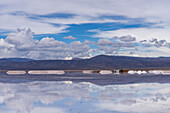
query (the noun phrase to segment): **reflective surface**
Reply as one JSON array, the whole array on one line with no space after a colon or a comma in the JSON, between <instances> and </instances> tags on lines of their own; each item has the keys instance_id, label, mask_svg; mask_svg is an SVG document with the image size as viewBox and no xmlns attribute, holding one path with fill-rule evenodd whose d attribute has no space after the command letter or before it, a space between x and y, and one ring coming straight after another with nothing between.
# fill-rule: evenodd
<instances>
[{"instance_id":1,"label":"reflective surface","mask_svg":"<svg viewBox=\"0 0 170 113\"><path fill-rule=\"evenodd\" d=\"M99 86L88 82L74 83L70 81L57 82L53 81L33 81L35 82L15 83L0 83L0 113L125 113L166 113L170 113L170 84L168 83L161 84L157 83L141 83L137 84L115 85Z\"/></svg>"}]
</instances>

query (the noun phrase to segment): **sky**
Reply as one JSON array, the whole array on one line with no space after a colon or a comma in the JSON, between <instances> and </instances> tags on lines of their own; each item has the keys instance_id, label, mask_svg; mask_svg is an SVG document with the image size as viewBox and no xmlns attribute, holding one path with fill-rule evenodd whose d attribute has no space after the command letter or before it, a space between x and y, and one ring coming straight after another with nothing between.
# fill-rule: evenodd
<instances>
[{"instance_id":1,"label":"sky","mask_svg":"<svg viewBox=\"0 0 170 113\"><path fill-rule=\"evenodd\" d=\"M42 60L47 59L64 59L68 60L74 58L89 58L101 54L121 56L150 57L170 57L170 6L170 0L97 0L28 0L0 0L0 52L1 50L0 58L11 58L15 57L24 58L38 59Z\"/></svg>"}]
</instances>

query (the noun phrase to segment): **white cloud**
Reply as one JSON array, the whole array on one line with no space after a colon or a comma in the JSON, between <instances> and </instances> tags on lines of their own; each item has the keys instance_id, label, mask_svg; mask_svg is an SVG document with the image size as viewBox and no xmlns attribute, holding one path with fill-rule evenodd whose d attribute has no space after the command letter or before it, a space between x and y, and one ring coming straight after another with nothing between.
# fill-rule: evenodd
<instances>
[{"instance_id":1,"label":"white cloud","mask_svg":"<svg viewBox=\"0 0 170 113\"><path fill-rule=\"evenodd\" d=\"M2 55L1 53L1 58L4 57L23 57L37 59L63 59L66 57L88 57L90 48L87 43L82 43L79 41L73 41L69 44L67 44L64 42L56 40L53 38L48 38L50 37L43 38L40 40L34 40L33 34L35 34L29 29L17 29L19 30L15 33L11 33L4 39L0 39L0 48Z\"/></svg>"},{"instance_id":2,"label":"white cloud","mask_svg":"<svg viewBox=\"0 0 170 113\"><path fill-rule=\"evenodd\" d=\"M43 20L50 23L63 24L80 24L95 23L102 23L115 22L119 22L124 23L128 21L124 20L120 20L106 19L99 19L96 17L83 16L79 15L80 16L76 16L72 18L62 18L64 19L58 18L54 18L56 19L50 18L52 19L47 18L43 18Z\"/></svg>"},{"instance_id":3,"label":"white cloud","mask_svg":"<svg viewBox=\"0 0 170 113\"><path fill-rule=\"evenodd\" d=\"M82 43L87 44L95 44L95 42L93 41L86 40Z\"/></svg>"},{"instance_id":4,"label":"white cloud","mask_svg":"<svg viewBox=\"0 0 170 113\"><path fill-rule=\"evenodd\" d=\"M111 40L105 39L99 39L97 43L97 45L113 45L113 42Z\"/></svg>"},{"instance_id":5,"label":"white cloud","mask_svg":"<svg viewBox=\"0 0 170 113\"><path fill-rule=\"evenodd\" d=\"M43 38L38 42L38 46L41 48L42 46L42 48L51 47L55 47L62 46L64 46L62 47L67 46L67 44L61 41L56 40L53 38L45 37L47 38Z\"/></svg>"},{"instance_id":6,"label":"white cloud","mask_svg":"<svg viewBox=\"0 0 170 113\"><path fill-rule=\"evenodd\" d=\"M76 38L72 36L67 36L69 37L64 37L64 39L76 39Z\"/></svg>"},{"instance_id":7,"label":"white cloud","mask_svg":"<svg viewBox=\"0 0 170 113\"><path fill-rule=\"evenodd\" d=\"M1 12L23 11L30 12L32 13L43 14L59 12L63 12L67 13L68 12L75 13L81 15L89 15L108 14L112 14L125 15L129 17L155 17L163 18L166 20L169 16L166 17L169 13L167 9L169 9L169 0L160 1L148 0L133 0L129 2L129 0L118 0L120 1L114 0L102 0L98 1L94 0L94 1L89 0L83 1L71 0L64 0L66 1L60 0L50 0L50 2L46 0L40 1L42 0L37 0L33 1L31 0L27 1L17 0L15 2L11 0L1 0L0 4L4 5L4 7ZM49 7L47 8L44 10L45 7ZM42 3L41 4L41 5L38 4ZM147 1L147 5L146 3ZM57 4L57 8L56 6Z\"/></svg>"},{"instance_id":8,"label":"white cloud","mask_svg":"<svg viewBox=\"0 0 170 113\"><path fill-rule=\"evenodd\" d=\"M0 19L1 27L0 27L1 29L12 30L14 31L16 28L30 28L37 34L41 34L56 33L61 33L66 32L65 29L69 27L67 25L55 26L49 24L45 22L40 21L42 20L37 21L32 19L30 19L24 16L17 16L6 14L5 15L1 15Z\"/></svg>"},{"instance_id":9,"label":"white cloud","mask_svg":"<svg viewBox=\"0 0 170 113\"><path fill-rule=\"evenodd\" d=\"M7 57L18 57L36 59L57 59L78 58L87 58L100 54L120 55L131 56L132 54L129 53L133 53L133 57L134 56L142 56L140 57L148 56L152 57L153 56L157 57L158 56L169 56L169 52L170 48L168 42L164 40L157 40L159 39L150 40L143 42L134 41L135 38L131 36L126 37L122 40L117 35L116 38L104 39L99 39L97 43L86 40L84 42L76 41L72 41L71 43L67 44L63 41L59 41L53 38L45 37L40 40L35 40L33 36L34 33L29 29L17 29L19 30L15 33L9 33L9 35L4 39L0 39L1 58ZM92 44L97 47L93 48L88 45ZM124 43L125 39L129 41L131 42L125 42ZM133 41L133 43L130 41Z\"/></svg>"},{"instance_id":10,"label":"white cloud","mask_svg":"<svg viewBox=\"0 0 170 113\"><path fill-rule=\"evenodd\" d=\"M98 34L96 34L92 37L108 38L113 38L114 36L123 37L121 36L131 35L132 37L136 37L136 40L139 41L144 40L148 40L152 38L156 38L160 40L168 40L166 41L170 42L170 37L169 39L170 33L168 32L170 29L170 28L132 28L128 29L123 29L108 31L99 31L95 32Z\"/></svg>"},{"instance_id":11,"label":"white cloud","mask_svg":"<svg viewBox=\"0 0 170 113\"><path fill-rule=\"evenodd\" d=\"M104 15L120 15L131 18L141 18L145 20L147 22L152 22L157 23L158 26L164 26L162 27L168 26L170 25L169 6L169 0L158 1L150 0L118 0L120 1L114 0L92 0L94 1L88 0L84 1L70 0L50 0L50 2L47 0L24 0L26 1L20 0L15 0L15 2L11 0L2 0L0 1L1 7L1 15L0 20L1 28L3 29L7 29L14 30L14 29L19 27L26 28L30 28L37 33L56 33L65 32L64 30L69 26L54 26L48 23L70 24L91 23L117 22L125 22L125 20L121 19L116 20L110 19L99 19L95 18ZM69 13L77 15L77 16L68 19L64 18L46 19L42 17L41 18L40 20L35 20L27 17L27 15L10 15L10 13L15 12L17 11L22 11L29 14L42 15L50 14L55 13ZM128 19L127 22L128 24ZM163 31L164 33L164 28ZM166 33L165 34L167 37Z\"/></svg>"},{"instance_id":12,"label":"white cloud","mask_svg":"<svg viewBox=\"0 0 170 113\"><path fill-rule=\"evenodd\" d=\"M47 107L37 107L33 109L30 113L41 113L39 112L44 113L67 113L66 110L60 108L54 107L49 107L51 108Z\"/></svg>"},{"instance_id":13,"label":"white cloud","mask_svg":"<svg viewBox=\"0 0 170 113\"><path fill-rule=\"evenodd\" d=\"M105 54L111 54L112 55L116 53L116 51L117 51L121 48L117 47L115 49L115 47L101 46L99 46L99 50L103 51Z\"/></svg>"},{"instance_id":14,"label":"white cloud","mask_svg":"<svg viewBox=\"0 0 170 113\"><path fill-rule=\"evenodd\" d=\"M29 47L34 45L33 34L35 33L31 32L31 30L30 29L26 30L27 29L18 29L17 33L12 33L8 34L8 35L5 39L5 40L7 43L15 45L15 47L20 47L27 46L29 49Z\"/></svg>"},{"instance_id":15,"label":"white cloud","mask_svg":"<svg viewBox=\"0 0 170 113\"><path fill-rule=\"evenodd\" d=\"M121 55L123 54L119 52L122 51L124 56L131 55L126 53L128 52L129 54L130 52L135 50L136 46L135 47L135 43L130 43L135 40L135 37L127 36L119 37L115 36L115 37L108 39L99 39L97 43L98 47L99 45L98 51L100 51L104 54L115 55Z\"/></svg>"},{"instance_id":16,"label":"white cloud","mask_svg":"<svg viewBox=\"0 0 170 113\"><path fill-rule=\"evenodd\" d=\"M121 41L127 42L131 42L136 40L136 38L129 35L125 36L123 36L119 38Z\"/></svg>"}]
</instances>

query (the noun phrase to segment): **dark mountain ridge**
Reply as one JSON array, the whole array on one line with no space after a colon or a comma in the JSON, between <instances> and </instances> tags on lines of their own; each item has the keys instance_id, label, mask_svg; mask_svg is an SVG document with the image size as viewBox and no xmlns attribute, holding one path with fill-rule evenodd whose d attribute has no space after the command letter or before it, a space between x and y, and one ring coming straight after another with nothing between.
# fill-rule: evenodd
<instances>
[{"instance_id":1,"label":"dark mountain ridge","mask_svg":"<svg viewBox=\"0 0 170 113\"><path fill-rule=\"evenodd\" d=\"M2 58L1 60L0 58L0 62L21 62L34 61L32 59L24 58Z\"/></svg>"},{"instance_id":2,"label":"dark mountain ridge","mask_svg":"<svg viewBox=\"0 0 170 113\"><path fill-rule=\"evenodd\" d=\"M2 62L1 61L3 59L0 59L0 66L0 70L83 70L87 69L91 70L91 69L95 70L102 69L119 69L123 68L124 69L170 69L170 57L161 57L155 58L147 57L149 58L143 57L138 57L120 56L114 56L100 55L89 59L85 59L61 60L31 60L31 59L23 61L24 60L18 60L20 59L9 61L9 60Z\"/></svg>"}]
</instances>

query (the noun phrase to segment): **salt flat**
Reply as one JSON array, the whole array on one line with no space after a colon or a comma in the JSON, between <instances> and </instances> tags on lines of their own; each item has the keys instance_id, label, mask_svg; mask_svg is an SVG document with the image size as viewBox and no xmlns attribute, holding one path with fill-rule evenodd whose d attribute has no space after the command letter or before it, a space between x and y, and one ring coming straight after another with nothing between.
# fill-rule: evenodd
<instances>
[{"instance_id":1,"label":"salt flat","mask_svg":"<svg viewBox=\"0 0 170 113\"><path fill-rule=\"evenodd\" d=\"M138 83L170 83L170 76L165 74L166 75L160 74L150 74L152 73L144 74L129 74L125 73L121 74L105 74L103 75L99 73L87 74L85 74L81 72L67 73L59 75L60 74L28 74L28 73L20 75L20 74L13 75L9 75L4 72L1 72L0 75L0 82L18 82L43 81L66 81L81 82L90 82L99 85L106 85L121 84Z\"/></svg>"}]
</instances>

